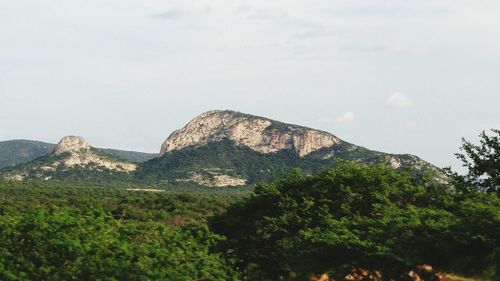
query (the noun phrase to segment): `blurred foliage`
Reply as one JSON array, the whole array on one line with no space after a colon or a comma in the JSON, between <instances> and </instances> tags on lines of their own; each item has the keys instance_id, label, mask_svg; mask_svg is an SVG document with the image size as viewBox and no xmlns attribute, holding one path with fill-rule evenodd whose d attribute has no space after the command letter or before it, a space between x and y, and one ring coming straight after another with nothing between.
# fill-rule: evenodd
<instances>
[{"instance_id":1,"label":"blurred foliage","mask_svg":"<svg viewBox=\"0 0 500 281\"><path fill-rule=\"evenodd\" d=\"M127 191L122 189L67 186L63 184L0 182L0 280L237 280L237 274L219 254L211 252L210 248L223 237L211 233L205 222L207 217L220 213L239 197L227 196L198 192L192 193Z\"/></svg>"}]
</instances>

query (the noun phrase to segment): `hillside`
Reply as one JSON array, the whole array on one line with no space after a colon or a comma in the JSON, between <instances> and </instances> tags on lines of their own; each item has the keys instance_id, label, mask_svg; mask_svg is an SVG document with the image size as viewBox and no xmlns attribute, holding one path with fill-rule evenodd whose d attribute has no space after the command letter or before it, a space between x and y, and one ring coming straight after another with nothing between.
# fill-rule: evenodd
<instances>
[{"instance_id":1,"label":"hillside","mask_svg":"<svg viewBox=\"0 0 500 281\"><path fill-rule=\"evenodd\" d=\"M28 162L35 159L47 154L51 152L54 148L56 144L47 143L38 141L24 140L11 140L0 142L0 169L5 167L14 166L18 164Z\"/></svg>"},{"instance_id":2,"label":"hillside","mask_svg":"<svg viewBox=\"0 0 500 281\"><path fill-rule=\"evenodd\" d=\"M0 169L7 167L11 167L19 164L28 162L48 154L53 150L56 144L30 140L9 140L9 141L0 141ZM112 149L96 148L96 149L113 156L133 162L140 163L151 159L157 156L157 154Z\"/></svg>"},{"instance_id":3,"label":"hillside","mask_svg":"<svg viewBox=\"0 0 500 281\"><path fill-rule=\"evenodd\" d=\"M98 149L91 147L83 138L75 136L66 136L55 146L52 152L29 162L20 164L10 168L6 168L2 170L2 177L9 180L71 180L79 182L82 181L94 181L101 178L109 179L118 176L119 179L123 179L136 170L137 165L129 161L123 160L107 154Z\"/></svg>"},{"instance_id":4,"label":"hillside","mask_svg":"<svg viewBox=\"0 0 500 281\"><path fill-rule=\"evenodd\" d=\"M138 178L171 184L190 183L212 186L234 186L269 181L293 168L297 167L307 172L316 172L326 167L333 166L339 160L350 160L363 163L384 163L395 169L414 169L420 171L434 167L428 163L413 155L398 155L373 151L347 142L329 133L317 130L232 111L209 111L195 118L184 127L172 133L163 144L159 157L141 164L137 172Z\"/></svg>"},{"instance_id":5,"label":"hillside","mask_svg":"<svg viewBox=\"0 0 500 281\"><path fill-rule=\"evenodd\" d=\"M23 180L28 179L57 180L88 183L99 182L103 183L169 186L189 185L210 187L245 186L265 182L269 182L295 168L299 168L308 173L314 173L328 167L335 166L339 160L348 160L361 163L381 163L397 170L409 169L419 173L430 169L439 170L416 156L405 154L399 155L374 151L345 141L330 133L301 126L281 122L262 117L227 110L206 112L195 118L184 127L173 132L162 145L159 158L148 154L90 147L81 137L66 137L48 153L30 162L2 170L2 175L8 179ZM44 149L39 149L38 154L44 153ZM50 143L42 148L48 150ZM149 158L147 162L137 163ZM28 147L24 150L31 151Z\"/></svg>"}]
</instances>

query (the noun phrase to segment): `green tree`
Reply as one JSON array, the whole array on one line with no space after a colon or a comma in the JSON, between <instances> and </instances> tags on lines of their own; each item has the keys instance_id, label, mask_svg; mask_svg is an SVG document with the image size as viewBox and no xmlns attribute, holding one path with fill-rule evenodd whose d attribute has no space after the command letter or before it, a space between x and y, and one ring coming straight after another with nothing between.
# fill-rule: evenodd
<instances>
[{"instance_id":1,"label":"green tree","mask_svg":"<svg viewBox=\"0 0 500 281\"><path fill-rule=\"evenodd\" d=\"M479 136L480 140L479 146L463 139L462 140L461 153L456 154L457 158L461 160L463 164L468 170L467 176L459 176L455 173L451 174L458 186L462 186L466 185L471 186L476 186L483 190L500 192L500 130L496 129L491 129L492 134L488 135L484 130Z\"/></svg>"}]
</instances>

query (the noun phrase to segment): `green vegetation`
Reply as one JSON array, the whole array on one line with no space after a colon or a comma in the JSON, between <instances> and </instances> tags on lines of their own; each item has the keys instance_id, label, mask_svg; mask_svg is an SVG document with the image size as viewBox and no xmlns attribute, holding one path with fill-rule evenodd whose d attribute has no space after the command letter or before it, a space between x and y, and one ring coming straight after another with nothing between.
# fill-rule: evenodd
<instances>
[{"instance_id":1,"label":"green vegetation","mask_svg":"<svg viewBox=\"0 0 500 281\"><path fill-rule=\"evenodd\" d=\"M212 142L200 147L190 147L180 150L170 152L160 158L156 158L141 164L136 175L139 180L152 183L165 182L176 185L176 179L189 178L192 171L202 174L212 171L216 171L233 176L238 176L248 179L248 184L255 184L269 182L276 178L285 174L293 168L299 168L308 173L315 173L326 167L334 166L338 160L351 160L366 163L375 163L386 162L388 155L373 151L344 142L334 146L317 151L305 157L300 157L294 150L283 150L269 154L260 153L244 146L239 146L229 139L218 142ZM393 155L407 166L413 165L416 157L408 155ZM324 156L333 153L334 157L326 157Z\"/></svg>"},{"instance_id":2,"label":"green vegetation","mask_svg":"<svg viewBox=\"0 0 500 281\"><path fill-rule=\"evenodd\" d=\"M33 160L48 154L55 148L55 144L28 140L11 140L9 141L4 141L0 142L0 169L7 167L12 167L22 163L26 163ZM114 149L106 149L98 148L96 149L110 155L115 156L115 157L129 161L139 163L149 160L157 156L157 154L118 150Z\"/></svg>"},{"instance_id":3,"label":"green vegetation","mask_svg":"<svg viewBox=\"0 0 500 281\"><path fill-rule=\"evenodd\" d=\"M147 153L132 151L127 151L112 149L105 149L99 148L97 149L109 155L116 156L114 157L132 162L139 163L147 161L152 159L156 157L158 155L155 153Z\"/></svg>"},{"instance_id":4,"label":"green vegetation","mask_svg":"<svg viewBox=\"0 0 500 281\"><path fill-rule=\"evenodd\" d=\"M136 192L116 188L78 187L52 182L0 182L0 273L1 280L67 280L69 275L80 281L87 275L96 280L226 280L230 279L269 280L305 280L310 274L326 272L338 277L357 267L382 270L387 277L394 276L416 264L429 263L441 270L490 279L498 271L500 218L500 201L497 194L477 191L459 192L448 186L436 183L430 174L416 179L410 172L399 172L382 165L370 165L341 161L335 167L310 176L297 170L271 183L258 186L253 195L241 197L242 193L217 193L222 189L200 189L196 192Z\"/></svg>"},{"instance_id":5,"label":"green vegetation","mask_svg":"<svg viewBox=\"0 0 500 281\"><path fill-rule=\"evenodd\" d=\"M221 212L232 202L237 200L235 197L201 193L153 192L140 192L106 188L78 187L40 183L15 183L1 182L0 190L0 280L229 280L236 279L236 273L220 255L210 251L210 247L222 238L209 231L205 222L206 218Z\"/></svg>"},{"instance_id":6,"label":"green vegetation","mask_svg":"<svg viewBox=\"0 0 500 281\"><path fill-rule=\"evenodd\" d=\"M500 130L496 129L491 130L492 135L488 135L484 130L480 135L480 144L476 145L464 139L462 139L461 153L457 153L456 155L462 162L464 167L468 169L467 175L463 176L453 172L448 169L448 174L454 181L455 185L459 188L470 190L479 186L482 190L496 192L500 192Z\"/></svg>"},{"instance_id":7,"label":"green vegetation","mask_svg":"<svg viewBox=\"0 0 500 281\"><path fill-rule=\"evenodd\" d=\"M20 215L4 215L0 217L0 279L5 280L181 280L229 280L234 274L219 255L209 253L208 248L216 242L219 238L208 231L205 227L195 226L172 229L161 223L128 221L117 220L100 210L94 210L85 212L62 209L50 212L43 209L34 209Z\"/></svg>"},{"instance_id":8,"label":"green vegetation","mask_svg":"<svg viewBox=\"0 0 500 281\"><path fill-rule=\"evenodd\" d=\"M14 166L18 164L27 162L47 154L51 152L55 145L47 143L35 141L23 140L13 140L9 141L4 141L0 142L0 169L7 167Z\"/></svg>"},{"instance_id":9,"label":"green vegetation","mask_svg":"<svg viewBox=\"0 0 500 281\"><path fill-rule=\"evenodd\" d=\"M327 273L340 280L355 267L381 271L385 280L399 280L400 274L418 264L427 263L444 272L451 272L483 280L500 280L500 198L494 187L497 171L499 138L491 137L480 146L473 146L465 141L463 149L467 157L458 156L469 164L470 174L463 176L452 173L449 182L437 180L434 171L395 170L388 167L383 155L347 144L338 148L338 155L350 150L349 161L335 158L324 159L323 150L301 159L292 152L283 151L272 155L258 153L228 141L173 152L162 158L146 162L137 175L114 174L117 178L103 177L88 169L74 170L72 176L60 175L60 180L13 182L0 181L0 280L294 280L307 280L311 274ZM225 169L225 173L245 174L255 182L271 181L276 175L282 175L270 183L258 184L252 193L252 188L207 188L177 184L139 185L146 182L169 181L194 169L203 172L214 166ZM132 191L125 188L154 188L159 186L163 192ZM374 158L365 158L369 164L356 162L359 155L369 155ZM416 159L408 155L401 158L411 162ZM480 175L476 167L486 167ZM292 166L304 168L300 169L289 170Z\"/></svg>"},{"instance_id":10,"label":"green vegetation","mask_svg":"<svg viewBox=\"0 0 500 281\"><path fill-rule=\"evenodd\" d=\"M312 273L329 272L333 275L342 275L354 268L361 267L382 270L387 277L396 277L406 269L417 264L430 263L440 269L471 275L493 273L500 257L500 201L497 195L472 192L467 194L453 192L432 180L430 176L414 179L410 173L398 172L381 165L366 165L349 162L338 162L335 168L326 170L316 175L306 175L297 170L280 180L257 187L253 196L233 206L225 213L214 218L211 225L215 232L228 238L219 244L219 250L225 253L227 258L234 261L242 271L242 275L250 280L305 280Z\"/></svg>"}]
</instances>

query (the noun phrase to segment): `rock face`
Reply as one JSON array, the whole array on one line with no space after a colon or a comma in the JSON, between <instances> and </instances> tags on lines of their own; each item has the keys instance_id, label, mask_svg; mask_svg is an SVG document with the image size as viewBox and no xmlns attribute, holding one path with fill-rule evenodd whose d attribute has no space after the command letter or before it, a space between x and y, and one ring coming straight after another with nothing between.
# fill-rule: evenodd
<instances>
[{"instance_id":1,"label":"rock face","mask_svg":"<svg viewBox=\"0 0 500 281\"><path fill-rule=\"evenodd\" d=\"M62 164L64 166L68 168L76 166L86 167L87 166L92 166L104 168L110 170L114 170L124 172L131 172L136 170L136 165L131 163L108 158L98 154L92 150L90 145L81 137L77 136L66 136L61 139L54 149L53 154L57 156L68 152L68 156L61 160L55 161L52 165L39 167L44 170L52 170Z\"/></svg>"},{"instance_id":2,"label":"rock face","mask_svg":"<svg viewBox=\"0 0 500 281\"><path fill-rule=\"evenodd\" d=\"M286 124L260 117L240 113L232 111L210 111L200 115L187 124L185 127L176 131L171 134L161 147L160 156L171 151L178 150L191 146L201 146L213 141L219 141L225 139L233 140L238 145L246 146L256 151L263 153L270 153L285 149L293 149L296 153L302 157L322 148L330 147L341 142L338 138L328 133L298 126Z\"/></svg>"},{"instance_id":3,"label":"rock face","mask_svg":"<svg viewBox=\"0 0 500 281\"><path fill-rule=\"evenodd\" d=\"M66 152L74 153L79 152L85 152L90 151L90 146L82 137L76 136L66 136L61 139L52 152L56 155L60 155Z\"/></svg>"},{"instance_id":4,"label":"rock face","mask_svg":"<svg viewBox=\"0 0 500 281\"><path fill-rule=\"evenodd\" d=\"M235 177L223 174L213 174L208 176L193 172L189 178L185 179L178 179L177 182L191 182L210 187L216 187L237 186L242 186L246 184L246 180L238 177Z\"/></svg>"}]
</instances>

